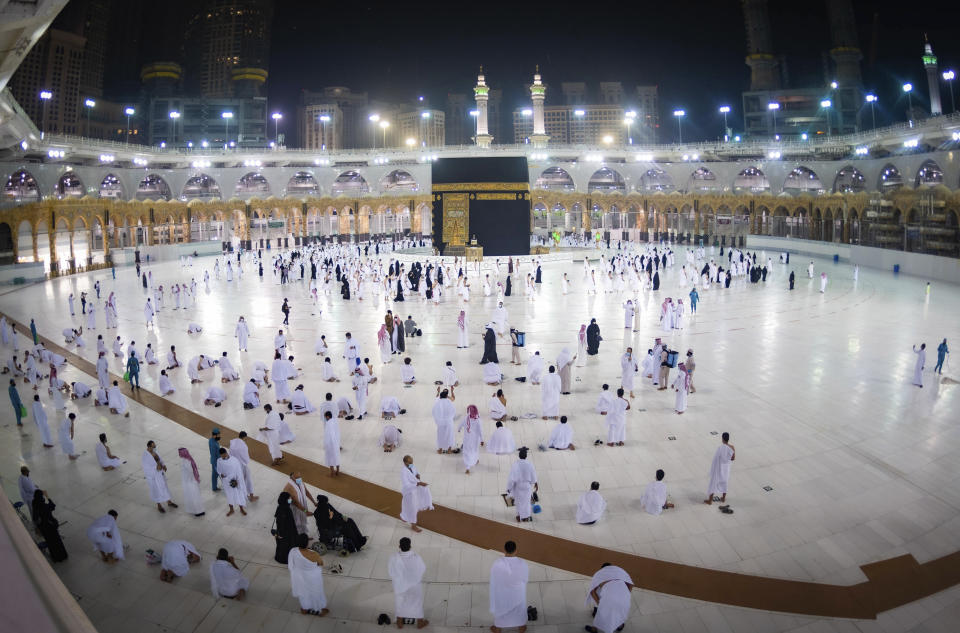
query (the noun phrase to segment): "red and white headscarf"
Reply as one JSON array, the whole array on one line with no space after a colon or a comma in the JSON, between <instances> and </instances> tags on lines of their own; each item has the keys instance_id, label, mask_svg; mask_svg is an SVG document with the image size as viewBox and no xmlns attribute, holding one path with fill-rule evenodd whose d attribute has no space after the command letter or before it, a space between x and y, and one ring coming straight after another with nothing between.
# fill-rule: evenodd
<instances>
[{"instance_id":1,"label":"red and white headscarf","mask_svg":"<svg viewBox=\"0 0 960 633\"><path fill-rule=\"evenodd\" d=\"M378 333L378 343L381 344L385 343L388 339L388 334L387 329L385 324L382 324Z\"/></svg>"},{"instance_id":2,"label":"red and white headscarf","mask_svg":"<svg viewBox=\"0 0 960 633\"><path fill-rule=\"evenodd\" d=\"M684 377L684 387L687 392L690 388L690 376L688 371L687 371L685 363L682 362L678 364L678 368L682 373Z\"/></svg>"},{"instance_id":3,"label":"red and white headscarf","mask_svg":"<svg viewBox=\"0 0 960 633\"><path fill-rule=\"evenodd\" d=\"M197 482L200 482L200 476L198 468L194 460L189 452L187 448L181 447L178 451L178 455L183 459L185 459L189 461L191 465L194 477Z\"/></svg>"},{"instance_id":4,"label":"red and white headscarf","mask_svg":"<svg viewBox=\"0 0 960 633\"><path fill-rule=\"evenodd\" d=\"M465 312L464 310L461 310L457 320L458 326L458 328L462 330L465 329L465 321L466 317Z\"/></svg>"},{"instance_id":5,"label":"red and white headscarf","mask_svg":"<svg viewBox=\"0 0 960 633\"><path fill-rule=\"evenodd\" d=\"M479 412L476 406L471 404L467 408L466 431L470 433L471 427L471 422L474 420L479 420Z\"/></svg>"},{"instance_id":6,"label":"red and white headscarf","mask_svg":"<svg viewBox=\"0 0 960 633\"><path fill-rule=\"evenodd\" d=\"M585 324L582 324L578 336L579 342L582 344L586 344L586 330L587 328Z\"/></svg>"}]
</instances>

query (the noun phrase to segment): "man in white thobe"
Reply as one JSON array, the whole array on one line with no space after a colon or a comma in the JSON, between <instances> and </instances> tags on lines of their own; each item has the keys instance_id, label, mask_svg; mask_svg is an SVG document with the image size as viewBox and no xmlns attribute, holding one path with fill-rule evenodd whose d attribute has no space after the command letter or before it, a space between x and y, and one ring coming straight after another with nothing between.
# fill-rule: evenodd
<instances>
[{"instance_id":1,"label":"man in white thobe","mask_svg":"<svg viewBox=\"0 0 960 633\"><path fill-rule=\"evenodd\" d=\"M527 614L527 597L526 592L530 569L525 561L516 556L517 545L512 541L506 541L504 548L505 556L496 560L491 567L489 588L490 608L494 621L491 631L498 633L504 628L517 627L521 633L526 632Z\"/></svg>"},{"instance_id":2,"label":"man in white thobe","mask_svg":"<svg viewBox=\"0 0 960 633\"><path fill-rule=\"evenodd\" d=\"M110 509L107 514L93 521L87 530L86 535L104 562L113 562L124 559L124 548L116 520L118 516L117 511Z\"/></svg>"},{"instance_id":3,"label":"man in white thobe","mask_svg":"<svg viewBox=\"0 0 960 633\"><path fill-rule=\"evenodd\" d=\"M572 441L573 429L567 423L567 416L561 416L559 422L551 432L549 439L548 446L558 450L573 450L576 448Z\"/></svg>"},{"instance_id":4,"label":"man in white thobe","mask_svg":"<svg viewBox=\"0 0 960 633\"><path fill-rule=\"evenodd\" d=\"M243 466L239 459L230 456L229 451L221 446L219 450L219 458L217 462L217 473L221 480L221 487L224 491L228 502L229 510L226 516L231 516L235 513L234 505L238 506L241 514L246 515L245 507L249 496L244 475Z\"/></svg>"},{"instance_id":5,"label":"man in white thobe","mask_svg":"<svg viewBox=\"0 0 960 633\"><path fill-rule=\"evenodd\" d=\"M402 628L405 619L415 619L418 628L423 628L430 622L424 618L423 601L423 590L422 579L426 569L425 563L419 555L411 550L411 540L404 536L399 542L400 551L392 555L389 560L388 569L393 585L395 601L395 615L397 628Z\"/></svg>"},{"instance_id":6,"label":"man in white thobe","mask_svg":"<svg viewBox=\"0 0 960 633\"><path fill-rule=\"evenodd\" d=\"M280 447L279 433L282 421L279 416L279 413L273 411L271 404L265 404L264 409L267 414L263 427L259 428L261 440L266 442L274 465L278 465L284 457Z\"/></svg>"},{"instance_id":7,"label":"man in white thobe","mask_svg":"<svg viewBox=\"0 0 960 633\"><path fill-rule=\"evenodd\" d=\"M456 397L452 395L448 396L448 391L445 389L441 390L438 386L438 394L436 399L432 408L432 413L436 426L436 444L438 453L445 453L451 451L455 442L455 430L453 425L456 414L455 406L452 401Z\"/></svg>"},{"instance_id":8,"label":"man in white thobe","mask_svg":"<svg viewBox=\"0 0 960 633\"><path fill-rule=\"evenodd\" d=\"M603 384L601 393L598 399L595 409L596 412L606 416L610 409L614 399L614 394L609 391L609 384Z\"/></svg>"},{"instance_id":9,"label":"man in white thobe","mask_svg":"<svg viewBox=\"0 0 960 633\"><path fill-rule=\"evenodd\" d=\"M160 579L165 582L171 582L176 577L184 577L189 571L189 565L201 561L201 555L192 544L184 540L172 540L164 545L161 556L161 568Z\"/></svg>"},{"instance_id":10,"label":"man in white thobe","mask_svg":"<svg viewBox=\"0 0 960 633\"><path fill-rule=\"evenodd\" d=\"M254 487L252 481L252 475L250 467L250 460L249 451L246 443L247 433L241 430L238 437L230 440L229 447L229 453L232 458L238 460L242 467L243 476L249 500L255 502L258 498L254 493Z\"/></svg>"},{"instance_id":11,"label":"man in white thobe","mask_svg":"<svg viewBox=\"0 0 960 633\"><path fill-rule=\"evenodd\" d=\"M233 558L225 548L219 548L216 561L209 568L211 590L216 600L222 597L240 600L244 598L250 582L242 576Z\"/></svg>"},{"instance_id":12,"label":"man in white thobe","mask_svg":"<svg viewBox=\"0 0 960 633\"><path fill-rule=\"evenodd\" d=\"M591 633L613 633L621 628L629 615L631 605L630 592L634 585L629 575L621 568L605 562L600 570L592 577L585 606L589 607L595 604L596 610L592 626L586 625L585 629Z\"/></svg>"},{"instance_id":13,"label":"man in white thobe","mask_svg":"<svg viewBox=\"0 0 960 633\"><path fill-rule=\"evenodd\" d=\"M591 483L590 489L582 495L578 501L577 506L576 519L578 524L588 525L592 525L601 518L606 507L606 501L599 492L599 482L595 481Z\"/></svg>"},{"instance_id":14,"label":"man in white thobe","mask_svg":"<svg viewBox=\"0 0 960 633\"><path fill-rule=\"evenodd\" d=\"M323 616L329 613L323 583L323 560L317 552L303 547L297 547L290 550L287 563L290 574L291 589L292 595L298 599L300 606L301 614Z\"/></svg>"},{"instance_id":15,"label":"man in white thobe","mask_svg":"<svg viewBox=\"0 0 960 633\"><path fill-rule=\"evenodd\" d=\"M227 357L227 352L223 352L219 362L219 366L221 371L221 381L224 383L236 380L239 378L239 374Z\"/></svg>"},{"instance_id":16,"label":"man in white thobe","mask_svg":"<svg viewBox=\"0 0 960 633\"><path fill-rule=\"evenodd\" d=\"M516 517L518 521L532 521L532 494L538 490L537 473L532 463L527 460L527 447L522 447L519 452L517 461L512 465L508 476L507 487L507 496L512 498L516 509Z\"/></svg>"},{"instance_id":17,"label":"man in white thobe","mask_svg":"<svg viewBox=\"0 0 960 633\"><path fill-rule=\"evenodd\" d=\"M923 388L923 378L922 373L925 366L925 343L922 343L918 350L914 345L913 350L917 357L914 369L913 380L913 385Z\"/></svg>"},{"instance_id":18,"label":"man in white thobe","mask_svg":"<svg viewBox=\"0 0 960 633\"><path fill-rule=\"evenodd\" d=\"M527 381L534 385L539 385L543 376L544 364L544 360L540 355L539 351L535 351L534 354L529 357L527 365Z\"/></svg>"},{"instance_id":19,"label":"man in white thobe","mask_svg":"<svg viewBox=\"0 0 960 633\"><path fill-rule=\"evenodd\" d=\"M340 467L340 431L338 418L333 415L332 411L324 411L324 449L325 461L329 468L331 477L339 475Z\"/></svg>"},{"instance_id":20,"label":"man in white thobe","mask_svg":"<svg viewBox=\"0 0 960 633\"><path fill-rule=\"evenodd\" d=\"M172 508L179 507L171 499L166 480L166 474L167 467L157 452L155 443L151 440L147 442L147 447L142 455L141 464L143 472L149 487L151 500L156 503L158 511L165 513L163 503Z\"/></svg>"},{"instance_id":21,"label":"man in white thobe","mask_svg":"<svg viewBox=\"0 0 960 633\"><path fill-rule=\"evenodd\" d=\"M665 483L663 481L665 474L661 468L656 471L656 479L648 484L641 498L641 503L647 513L656 516L661 514L663 510L673 508L675 504L667 502L667 491Z\"/></svg>"},{"instance_id":22,"label":"man in white thobe","mask_svg":"<svg viewBox=\"0 0 960 633\"><path fill-rule=\"evenodd\" d=\"M548 370L547 375L543 377L541 385L542 417L544 420L551 419L557 419L559 415L559 403L561 392L561 378L556 373L555 368L552 364Z\"/></svg>"},{"instance_id":23,"label":"man in white thobe","mask_svg":"<svg viewBox=\"0 0 960 633\"><path fill-rule=\"evenodd\" d=\"M711 465L710 478L707 497L703 502L708 505L712 505L714 494L721 494L720 502L724 503L726 497L731 465L735 458L735 448L729 444L729 432L723 432L721 436L722 443L715 452ZM721 510L730 510L728 506L720 506Z\"/></svg>"},{"instance_id":24,"label":"man in white thobe","mask_svg":"<svg viewBox=\"0 0 960 633\"><path fill-rule=\"evenodd\" d=\"M419 510L433 510L432 499L427 483L420 480L420 476L413 464L413 458L406 454L403 458L403 468L401 472L401 487L402 499L400 519L411 524L411 529L415 532L422 532L417 523Z\"/></svg>"},{"instance_id":25,"label":"man in white thobe","mask_svg":"<svg viewBox=\"0 0 960 633\"><path fill-rule=\"evenodd\" d=\"M18 480L18 486L21 499L24 505L29 511L31 518L33 518L33 505L34 493L38 488L29 476L30 472L28 466L22 466L20 470L21 474ZM41 490L45 495L46 493Z\"/></svg>"},{"instance_id":26,"label":"man in white thobe","mask_svg":"<svg viewBox=\"0 0 960 633\"><path fill-rule=\"evenodd\" d=\"M625 441L626 415L626 411L631 408L629 402L623 397L625 393L622 387L617 390L617 396L613 401L608 412L606 421L608 428L607 446L623 446Z\"/></svg>"},{"instance_id":27,"label":"man in white thobe","mask_svg":"<svg viewBox=\"0 0 960 633\"><path fill-rule=\"evenodd\" d=\"M54 446L49 426L46 412L40 399L39 395L34 395L34 401L32 404L32 411L35 423L41 434L44 448L51 448Z\"/></svg>"},{"instance_id":28,"label":"man in white thobe","mask_svg":"<svg viewBox=\"0 0 960 633\"><path fill-rule=\"evenodd\" d=\"M255 379L251 378L244 386L243 395L243 401L244 409L254 409L260 406L259 388Z\"/></svg>"}]
</instances>

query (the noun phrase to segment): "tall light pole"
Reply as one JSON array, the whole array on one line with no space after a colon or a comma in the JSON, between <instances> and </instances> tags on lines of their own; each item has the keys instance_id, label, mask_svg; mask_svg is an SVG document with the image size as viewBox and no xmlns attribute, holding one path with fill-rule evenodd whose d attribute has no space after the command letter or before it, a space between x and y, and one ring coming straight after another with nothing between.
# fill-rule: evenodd
<instances>
[{"instance_id":1,"label":"tall light pole","mask_svg":"<svg viewBox=\"0 0 960 633\"><path fill-rule=\"evenodd\" d=\"M322 114L319 118L321 125L321 150L325 151L326 147L325 138L325 124L331 120L330 116L326 114Z\"/></svg>"},{"instance_id":2,"label":"tall light pole","mask_svg":"<svg viewBox=\"0 0 960 633\"><path fill-rule=\"evenodd\" d=\"M830 113L830 109L832 105L832 101L828 99L825 99L820 102L820 107L826 111L826 119L828 131L828 137L832 136L832 129Z\"/></svg>"},{"instance_id":3,"label":"tall light pole","mask_svg":"<svg viewBox=\"0 0 960 633\"><path fill-rule=\"evenodd\" d=\"M727 120L728 115L731 110L730 106L724 105L719 108L719 112L723 115L724 123L724 140L727 140L728 136L729 136L728 119Z\"/></svg>"},{"instance_id":4,"label":"tall light pole","mask_svg":"<svg viewBox=\"0 0 960 633\"><path fill-rule=\"evenodd\" d=\"M905 83L902 87L903 92L907 94L908 100L907 118L908 122L912 123L912 93L913 87L911 83Z\"/></svg>"},{"instance_id":5,"label":"tall light pole","mask_svg":"<svg viewBox=\"0 0 960 633\"><path fill-rule=\"evenodd\" d=\"M368 118L370 122L376 125L377 122L379 122L380 118L379 114L371 114ZM373 149L376 149L376 143L375 145L376 135L376 130L374 127L373 134L373 139L372 143L373 145Z\"/></svg>"},{"instance_id":6,"label":"tall light pole","mask_svg":"<svg viewBox=\"0 0 960 633\"><path fill-rule=\"evenodd\" d=\"M42 109L43 107L42 118L42 136L44 136L47 123L47 102L51 99L53 95L51 91L44 90L39 93L39 98L43 101Z\"/></svg>"},{"instance_id":7,"label":"tall light pole","mask_svg":"<svg viewBox=\"0 0 960 633\"><path fill-rule=\"evenodd\" d=\"M955 100L954 93L953 83L955 76L955 72L952 70L947 70L942 73L943 78L948 84L950 89L952 112L956 112Z\"/></svg>"},{"instance_id":8,"label":"tall light pole","mask_svg":"<svg viewBox=\"0 0 960 633\"><path fill-rule=\"evenodd\" d=\"M474 122L475 130L475 138L477 135L477 127L478 123L479 111L477 110L471 110L469 113L472 118Z\"/></svg>"},{"instance_id":9,"label":"tall light pole","mask_svg":"<svg viewBox=\"0 0 960 633\"><path fill-rule=\"evenodd\" d=\"M625 118L624 122L628 128L628 144L632 145L632 134L631 136L632 124L634 123L636 116L636 112L631 110L625 113Z\"/></svg>"},{"instance_id":10,"label":"tall light pole","mask_svg":"<svg viewBox=\"0 0 960 633\"><path fill-rule=\"evenodd\" d=\"M278 147L280 145L279 141L278 128L279 122L283 117L282 113L278 112L274 112L271 116L275 123L275 141Z\"/></svg>"},{"instance_id":11,"label":"tall light pole","mask_svg":"<svg viewBox=\"0 0 960 633\"><path fill-rule=\"evenodd\" d=\"M679 143L682 144L682 119L685 115L685 111L681 109L673 111L673 115L677 118L678 123L678 127Z\"/></svg>"},{"instance_id":12,"label":"tall light pole","mask_svg":"<svg viewBox=\"0 0 960 633\"><path fill-rule=\"evenodd\" d=\"M169 111L169 117L172 122L173 129L173 133L171 134L173 146L177 145L176 144L176 128L178 119L181 117L181 113L178 111Z\"/></svg>"},{"instance_id":13,"label":"tall light pole","mask_svg":"<svg viewBox=\"0 0 960 633\"><path fill-rule=\"evenodd\" d=\"M581 137L585 137L583 121L586 113L584 109L575 109L573 113L576 120L580 122L578 126ZM573 140L571 138L571 143Z\"/></svg>"},{"instance_id":14,"label":"tall light pole","mask_svg":"<svg viewBox=\"0 0 960 633\"><path fill-rule=\"evenodd\" d=\"M234 115L232 111L225 111L220 114L225 123L225 149L229 148L229 123Z\"/></svg>"},{"instance_id":15,"label":"tall light pole","mask_svg":"<svg viewBox=\"0 0 960 633\"><path fill-rule=\"evenodd\" d=\"M126 107L124 111L127 119L126 132L125 141L128 145L129 142L130 124L130 117L135 114L135 109L132 107Z\"/></svg>"},{"instance_id":16,"label":"tall light pole","mask_svg":"<svg viewBox=\"0 0 960 633\"><path fill-rule=\"evenodd\" d=\"M878 100L877 96L871 93L866 95L865 98L866 102L870 104L871 109L872 121L872 126L875 131L876 129L875 108L875 104Z\"/></svg>"},{"instance_id":17,"label":"tall light pole","mask_svg":"<svg viewBox=\"0 0 960 633\"><path fill-rule=\"evenodd\" d=\"M773 118L773 136L776 140L777 135L776 120L776 114L780 107L779 102L769 102L768 105L768 109L771 113Z\"/></svg>"},{"instance_id":18,"label":"tall light pole","mask_svg":"<svg viewBox=\"0 0 960 633\"><path fill-rule=\"evenodd\" d=\"M86 131L87 137L91 137L90 124L90 114L91 110L95 107L96 103L94 99L87 98L84 103L87 113L87 127Z\"/></svg>"},{"instance_id":19,"label":"tall light pole","mask_svg":"<svg viewBox=\"0 0 960 633\"><path fill-rule=\"evenodd\" d=\"M382 129L383 137L383 149L386 149L386 134L387 129L390 125L390 122L386 120L381 120L379 123L380 128Z\"/></svg>"},{"instance_id":20,"label":"tall light pole","mask_svg":"<svg viewBox=\"0 0 960 633\"><path fill-rule=\"evenodd\" d=\"M421 146L426 148L426 126L432 114L428 111L422 111L420 115L421 117Z\"/></svg>"}]
</instances>

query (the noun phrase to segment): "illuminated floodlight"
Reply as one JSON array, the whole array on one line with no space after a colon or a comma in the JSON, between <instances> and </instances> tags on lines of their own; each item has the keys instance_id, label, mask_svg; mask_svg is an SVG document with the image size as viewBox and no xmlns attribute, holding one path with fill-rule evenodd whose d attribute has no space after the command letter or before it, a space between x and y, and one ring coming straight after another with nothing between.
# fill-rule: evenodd
<instances>
[{"instance_id":1,"label":"illuminated floodlight","mask_svg":"<svg viewBox=\"0 0 960 633\"><path fill-rule=\"evenodd\" d=\"M580 117L584 116L585 114L585 110L581 109L576 109L578 110L574 110L574 115Z\"/></svg>"},{"instance_id":2,"label":"illuminated floodlight","mask_svg":"<svg viewBox=\"0 0 960 633\"><path fill-rule=\"evenodd\" d=\"M370 122L376 122L380 120L380 118L379 114L372 114L368 117Z\"/></svg>"},{"instance_id":3,"label":"illuminated floodlight","mask_svg":"<svg viewBox=\"0 0 960 633\"><path fill-rule=\"evenodd\" d=\"M918 147L919 142L918 139L909 139L911 140L904 141L903 146L906 148L914 148Z\"/></svg>"},{"instance_id":4,"label":"illuminated floodlight","mask_svg":"<svg viewBox=\"0 0 960 633\"><path fill-rule=\"evenodd\" d=\"M805 132L801 134L801 139L804 140L808 140L808 134Z\"/></svg>"},{"instance_id":5,"label":"illuminated floodlight","mask_svg":"<svg viewBox=\"0 0 960 633\"><path fill-rule=\"evenodd\" d=\"M221 117L224 119L232 119L234 115L233 112L229 111L225 111L221 113Z\"/></svg>"},{"instance_id":6,"label":"illuminated floodlight","mask_svg":"<svg viewBox=\"0 0 960 633\"><path fill-rule=\"evenodd\" d=\"M730 106L722 106L718 109L720 113L725 114L729 113L731 110Z\"/></svg>"},{"instance_id":7,"label":"illuminated floodlight","mask_svg":"<svg viewBox=\"0 0 960 633\"><path fill-rule=\"evenodd\" d=\"M428 111L425 111L421 112L421 118L426 119L430 118L431 117L431 113Z\"/></svg>"},{"instance_id":8,"label":"illuminated floodlight","mask_svg":"<svg viewBox=\"0 0 960 633\"><path fill-rule=\"evenodd\" d=\"M477 110L472 110L469 112L470 116L475 117L479 116L479 111Z\"/></svg>"},{"instance_id":9,"label":"illuminated floodlight","mask_svg":"<svg viewBox=\"0 0 960 633\"><path fill-rule=\"evenodd\" d=\"M282 113L276 112L271 115L271 118L275 120L279 120L283 118L283 117Z\"/></svg>"},{"instance_id":10,"label":"illuminated floodlight","mask_svg":"<svg viewBox=\"0 0 960 633\"><path fill-rule=\"evenodd\" d=\"M332 118L328 115L324 114L319 117L319 120L325 123L330 121L331 119Z\"/></svg>"},{"instance_id":11,"label":"illuminated floodlight","mask_svg":"<svg viewBox=\"0 0 960 633\"><path fill-rule=\"evenodd\" d=\"M170 112L169 113L169 118L173 119L175 120L180 118L181 117L181 113L177 111L172 111Z\"/></svg>"},{"instance_id":12,"label":"illuminated floodlight","mask_svg":"<svg viewBox=\"0 0 960 633\"><path fill-rule=\"evenodd\" d=\"M830 85L832 89L836 90L838 87L838 82L834 80L835 81L832 81Z\"/></svg>"},{"instance_id":13,"label":"illuminated floodlight","mask_svg":"<svg viewBox=\"0 0 960 633\"><path fill-rule=\"evenodd\" d=\"M521 111L522 116L529 116L533 114L533 110L529 108L526 108Z\"/></svg>"},{"instance_id":14,"label":"illuminated floodlight","mask_svg":"<svg viewBox=\"0 0 960 633\"><path fill-rule=\"evenodd\" d=\"M127 107L126 109L125 107L124 113L128 116L133 116L135 113L135 109L131 107Z\"/></svg>"},{"instance_id":15,"label":"illuminated floodlight","mask_svg":"<svg viewBox=\"0 0 960 633\"><path fill-rule=\"evenodd\" d=\"M768 110L772 110L771 111L780 109L780 104L777 102L772 102L768 103Z\"/></svg>"},{"instance_id":16,"label":"illuminated floodlight","mask_svg":"<svg viewBox=\"0 0 960 633\"><path fill-rule=\"evenodd\" d=\"M50 100L53 96L51 91L43 90L45 91L41 91L39 97L43 100Z\"/></svg>"},{"instance_id":17,"label":"illuminated floodlight","mask_svg":"<svg viewBox=\"0 0 960 633\"><path fill-rule=\"evenodd\" d=\"M685 111L681 109L673 111L673 116L677 117L681 117L685 116Z\"/></svg>"},{"instance_id":18,"label":"illuminated floodlight","mask_svg":"<svg viewBox=\"0 0 960 633\"><path fill-rule=\"evenodd\" d=\"M908 93L912 91L913 87L911 83L904 83L902 87L903 92Z\"/></svg>"},{"instance_id":19,"label":"illuminated floodlight","mask_svg":"<svg viewBox=\"0 0 960 633\"><path fill-rule=\"evenodd\" d=\"M868 103L873 103L878 101L878 99L876 95L872 94L867 94L865 97L865 101Z\"/></svg>"},{"instance_id":20,"label":"illuminated floodlight","mask_svg":"<svg viewBox=\"0 0 960 633\"><path fill-rule=\"evenodd\" d=\"M95 107L96 103L94 99L87 98L84 103L85 107L91 108Z\"/></svg>"},{"instance_id":21,"label":"illuminated floodlight","mask_svg":"<svg viewBox=\"0 0 960 633\"><path fill-rule=\"evenodd\" d=\"M824 99L820 103L821 108L830 108L832 105L832 101L828 99Z\"/></svg>"}]
</instances>

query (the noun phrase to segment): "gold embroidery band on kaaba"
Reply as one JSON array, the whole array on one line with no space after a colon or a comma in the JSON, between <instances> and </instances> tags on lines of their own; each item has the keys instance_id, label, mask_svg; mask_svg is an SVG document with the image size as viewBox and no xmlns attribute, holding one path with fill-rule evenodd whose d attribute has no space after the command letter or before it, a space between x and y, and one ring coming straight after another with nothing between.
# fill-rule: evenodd
<instances>
[{"instance_id":1,"label":"gold embroidery band on kaaba","mask_svg":"<svg viewBox=\"0 0 960 633\"><path fill-rule=\"evenodd\" d=\"M433 192L459 192L482 191L503 191L526 192L530 191L530 187L529 183L434 183L431 188Z\"/></svg>"},{"instance_id":2,"label":"gold embroidery band on kaaba","mask_svg":"<svg viewBox=\"0 0 960 633\"><path fill-rule=\"evenodd\" d=\"M442 234L444 243L452 245L463 245L467 243L469 222L469 199L467 193L449 193L443 195L442 210Z\"/></svg>"}]
</instances>

